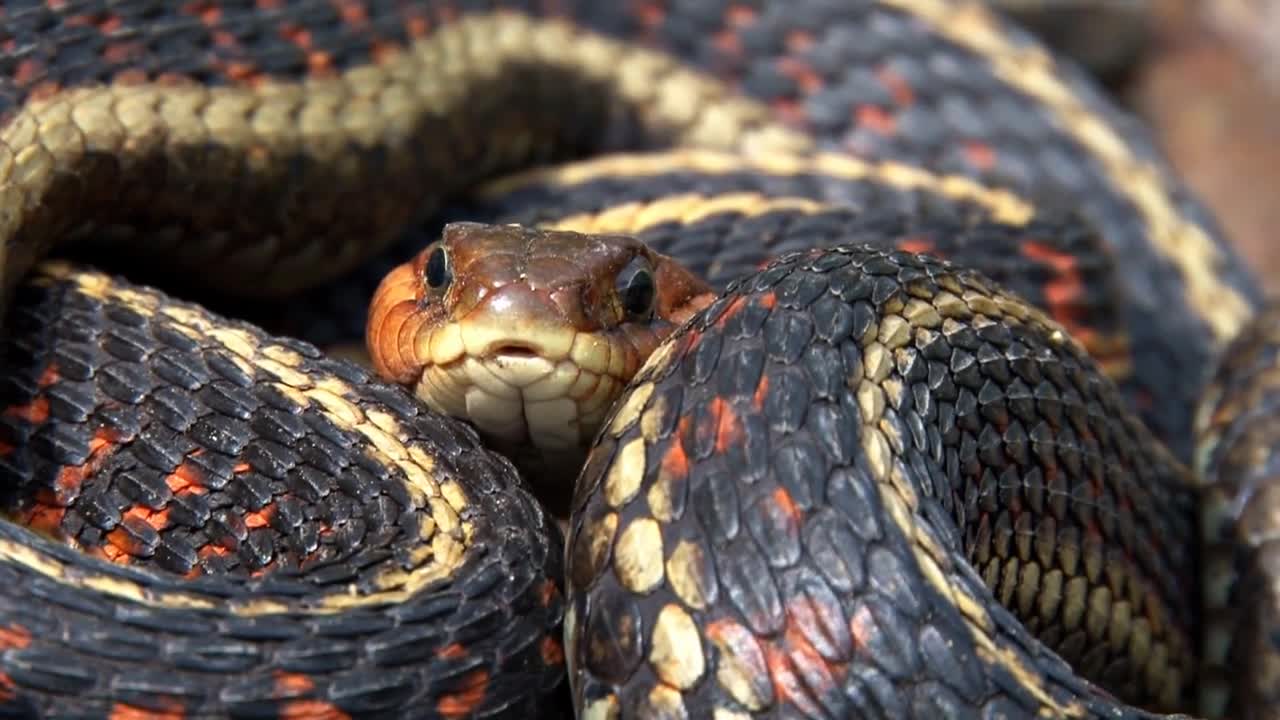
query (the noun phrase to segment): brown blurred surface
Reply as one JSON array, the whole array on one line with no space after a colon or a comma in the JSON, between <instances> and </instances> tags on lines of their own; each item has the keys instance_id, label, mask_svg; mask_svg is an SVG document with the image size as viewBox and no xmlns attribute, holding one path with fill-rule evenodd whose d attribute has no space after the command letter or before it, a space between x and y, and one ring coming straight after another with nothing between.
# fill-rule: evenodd
<instances>
[{"instance_id":1,"label":"brown blurred surface","mask_svg":"<svg viewBox=\"0 0 1280 720\"><path fill-rule=\"evenodd\" d=\"M1280 171L1280 0L1157 0L1149 4L1150 40L1124 92L1128 103L1150 122L1172 163L1217 216L1228 235L1238 245L1269 292L1280 293L1280 245L1271 238L1280 222L1280 201L1276 189Z\"/></svg>"}]
</instances>

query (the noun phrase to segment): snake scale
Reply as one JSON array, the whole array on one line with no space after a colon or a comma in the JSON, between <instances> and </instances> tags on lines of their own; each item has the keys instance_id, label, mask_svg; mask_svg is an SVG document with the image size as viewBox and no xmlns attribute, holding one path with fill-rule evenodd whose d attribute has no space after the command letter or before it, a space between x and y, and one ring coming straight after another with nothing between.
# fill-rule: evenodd
<instances>
[{"instance_id":1,"label":"snake scale","mask_svg":"<svg viewBox=\"0 0 1280 720\"><path fill-rule=\"evenodd\" d=\"M765 1L41 0L0 6L0 225L5 307L0 359L0 715L26 718L459 718L1036 717L1277 716L1272 495L1277 317L1208 214L1169 169L1139 123L1116 109L1084 74L979 2L928 0ZM367 341L368 365L320 350L353 337Z\"/></svg>"}]
</instances>

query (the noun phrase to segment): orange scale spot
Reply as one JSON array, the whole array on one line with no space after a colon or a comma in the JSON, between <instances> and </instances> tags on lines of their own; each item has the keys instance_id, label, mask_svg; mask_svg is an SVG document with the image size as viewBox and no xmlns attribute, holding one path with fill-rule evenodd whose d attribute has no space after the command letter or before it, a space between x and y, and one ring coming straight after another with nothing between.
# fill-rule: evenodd
<instances>
[{"instance_id":1,"label":"orange scale spot","mask_svg":"<svg viewBox=\"0 0 1280 720\"><path fill-rule=\"evenodd\" d=\"M668 446L661 461L662 472L666 475L672 477L686 477L689 472L689 461L682 442L678 438Z\"/></svg>"},{"instance_id":2,"label":"orange scale spot","mask_svg":"<svg viewBox=\"0 0 1280 720\"><path fill-rule=\"evenodd\" d=\"M793 79L804 93L812 94L823 88L824 82L822 78L810 64L796 58L784 57L778 60L779 70L785 75Z\"/></svg>"},{"instance_id":3,"label":"orange scale spot","mask_svg":"<svg viewBox=\"0 0 1280 720\"><path fill-rule=\"evenodd\" d=\"M752 405L754 410L761 411L767 398L770 381L768 375L762 375L758 383L752 398Z\"/></svg>"},{"instance_id":4,"label":"orange scale spot","mask_svg":"<svg viewBox=\"0 0 1280 720\"><path fill-rule=\"evenodd\" d=\"M39 424L44 422L48 419L50 411L49 400L43 396L38 396L28 403L12 406L5 410L5 415L18 418L34 424Z\"/></svg>"},{"instance_id":5,"label":"orange scale spot","mask_svg":"<svg viewBox=\"0 0 1280 720\"><path fill-rule=\"evenodd\" d=\"M240 474L245 473L251 470L251 466L246 462L243 461L236 464L233 468L233 473Z\"/></svg>"},{"instance_id":6,"label":"orange scale spot","mask_svg":"<svg viewBox=\"0 0 1280 720\"><path fill-rule=\"evenodd\" d=\"M321 51L316 51L307 54L307 58L308 72L313 76L318 77L332 75L334 71L332 57L329 53Z\"/></svg>"},{"instance_id":7,"label":"orange scale spot","mask_svg":"<svg viewBox=\"0 0 1280 720\"><path fill-rule=\"evenodd\" d=\"M455 642L438 649L434 654L441 659L456 659L465 657L467 653L465 647L460 643Z\"/></svg>"},{"instance_id":8,"label":"orange scale spot","mask_svg":"<svg viewBox=\"0 0 1280 720\"><path fill-rule=\"evenodd\" d=\"M4 673L0 673L0 701L8 702L17 698L16 685L10 676Z\"/></svg>"},{"instance_id":9,"label":"orange scale spot","mask_svg":"<svg viewBox=\"0 0 1280 720\"><path fill-rule=\"evenodd\" d=\"M274 510L273 505L268 505L260 510L249 512L245 515L245 524L247 528L254 529L268 527L270 523Z\"/></svg>"},{"instance_id":10,"label":"orange scale spot","mask_svg":"<svg viewBox=\"0 0 1280 720\"><path fill-rule=\"evenodd\" d=\"M772 496L772 500L783 513L789 521L798 525L802 519L803 513L795 503L788 490L782 487L774 489Z\"/></svg>"},{"instance_id":11,"label":"orange scale spot","mask_svg":"<svg viewBox=\"0 0 1280 720\"><path fill-rule=\"evenodd\" d=\"M976 168L982 170L991 170L995 165L997 160L995 151L988 144L976 141L969 141L964 144L964 154L966 161Z\"/></svg>"},{"instance_id":12,"label":"orange scale spot","mask_svg":"<svg viewBox=\"0 0 1280 720\"><path fill-rule=\"evenodd\" d=\"M217 24L221 20L222 10L218 3L207 0L198 0L189 3L182 8L183 13L196 16L207 26L212 26Z\"/></svg>"},{"instance_id":13,"label":"orange scale spot","mask_svg":"<svg viewBox=\"0 0 1280 720\"><path fill-rule=\"evenodd\" d=\"M41 504L33 507L25 513L21 521L23 525L35 531L51 535L56 534L61 527L61 522L65 515L65 508Z\"/></svg>"},{"instance_id":14,"label":"orange scale spot","mask_svg":"<svg viewBox=\"0 0 1280 720\"><path fill-rule=\"evenodd\" d=\"M165 700L157 699L159 705L166 706L161 709L144 708L124 703L114 703L109 716L109 720L185 720L185 711L181 703L175 700Z\"/></svg>"},{"instance_id":15,"label":"orange scale spot","mask_svg":"<svg viewBox=\"0 0 1280 720\"><path fill-rule=\"evenodd\" d=\"M718 453L726 452L742 441L744 435L741 422L736 412L727 402L717 397L711 402L711 411L716 417L715 447Z\"/></svg>"},{"instance_id":16,"label":"orange scale spot","mask_svg":"<svg viewBox=\"0 0 1280 720\"><path fill-rule=\"evenodd\" d=\"M426 18L414 16L408 19L405 25L405 27L410 37L418 39L426 36L430 30L430 24Z\"/></svg>"},{"instance_id":17,"label":"orange scale spot","mask_svg":"<svg viewBox=\"0 0 1280 720\"><path fill-rule=\"evenodd\" d=\"M794 126L801 126L806 122L807 117L803 108L800 103L793 99L782 98L771 101L770 106L776 115L783 121Z\"/></svg>"},{"instance_id":18,"label":"orange scale spot","mask_svg":"<svg viewBox=\"0 0 1280 720\"><path fill-rule=\"evenodd\" d=\"M199 548L196 555L201 559L207 559L213 557L224 557L230 554L231 550L221 545L210 543Z\"/></svg>"},{"instance_id":19,"label":"orange scale spot","mask_svg":"<svg viewBox=\"0 0 1280 720\"><path fill-rule=\"evenodd\" d=\"M731 26L741 26L753 23L756 19L758 14L757 10L749 6L743 5L733 5L728 8L725 14L726 23Z\"/></svg>"},{"instance_id":20,"label":"orange scale spot","mask_svg":"<svg viewBox=\"0 0 1280 720\"><path fill-rule=\"evenodd\" d=\"M300 700L283 703L280 708L279 717L283 720L350 720L350 715L329 702L317 700Z\"/></svg>"},{"instance_id":21,"label":"orange scale spot","mask_svg":"<svg viewBox=\"0 0 1280 720\"><path fill-rule=\"evenodd\" d=\"M915 94L909 83L896 72L888 67L883 67L876 74L882 85L888 89L896 104L901 107L911 106L915 101Z\"/></svg>"},{"instance_id":22,"label":"orange scale spot","mask_svg":"<svg viewBox=\"0 0 1280 720\"><path fill-rule=\"evenodd\" d=\"M544 607L549 606L552 602L560 593L553 579L547 578L543 582L539 588L538 595L540 603Z\"/></svg>"},{"instance_id":23,"label":"orange scale spot","mask_svg":"<svg viewBox=\"0 0 1280 720\"><path fill-rule=\"evenodd\" d=\"M908 238L897 242L898 249L904 252L916 254L929 254L935 252L936 248L935 244L930 240L922 238Z\"/></svg>"},{"instance_id":24,"label":"orange scale spot","mask_svg":"<svg viewBox=\"0 0 1280 720\"><path fill-rule=\"evenodd\" d=\"M145 523L154 529L158 531L165 529L168 525L168 518L169 510L165 508L158 510L139 505L134 505L125 513L125 517L132 517Z\"/></svg>"},{"instance_id":25,"label":"orange scale spot","mask_svg":"<svg viewBox=\"0 0 1280 720\"><path fill-rule=\"evenodd\" d=\"M16 623L10 623L0 627L0 649L22 649L29 646L31 639L31 635L29 631Z\"/></svg>"},{"instance_id":26,"label":"orange scale spot","mask_svg":"<svg viewBox=\"0 0 1280 720\"><path fill-rule=\"evenodd\" d=\"M757 296L757 302L763 309L772 310L776 305L777 300L776 295L773 291L770 291Z\"/></svg>"},{"instance_id":27,"label":"orange scale spot","mask_svg":"<svg viewBox=\"0 0 1280 720\"><path fill-rule=\"evenodd\" d=\"M642 25L650 29L655 28L660 25L665 20L666 13L663 7L657 2L645 2L636 9L636 13Z\"/></svg>"},{"instance_id":28,"label":"orange scale spot","mask_svg":"<svg viewBox=\"0 0 1280 720\"><path fill-rule=\"evenodd\" d=\"M714 34L712 38L712 44L718 49L730 56L739 56L742 52L742 46L739 36L734 32L730 30L723 30Z\"/></svg>"},{"instance_id":29,"label":"orange scale spot","mask_svg":"<svg viewBox=\"0 0 1280 720\"><path fill-rule=\"evenodd\" d=\"M814 45L815 40L811 32L801 30L792 30L786 34L784 42L787 49L792 52L802 52L809 49Z\"/></svg>"},{"instance_id":30,"label":"orange scale spot","mask_svg":"<svg viewBox=\"0 0 1280 720\"><path fill-rule=\"evenodd\" d=\"M371 48L371 56L375 62L381 65L385 65L390 63L401 55L402 50L401 46L393 42L383 41L379 40L372 43Z\"/></svg>"},{"instance_id":31,"label":"orange scale spot","mask_svg":"<svg viewBox=\"0 0 1280 720\"><path fill-rule=\"evenodd\" d=\"M859 127L863 127L885 136L893 135L896 131L896 123L893 116L887 111L882 108L872 105L861 105L855 109L855 124Z\"/></svg>"},{"instance_id":32,"label":"orange scale spot","mask_svg":"<svg viewBox=\"0 0 1280 720\"><path fill-rule=\"evenodd\" d=\"M60 372L56 364L50 363L44 370L38 380L38 386L41 388L46 388L56 383L60 378Z\"/></svg>"},{"instance_id":33,"label":"orange scale spot","mask_svg":"<svg viewBox=\"0 0 1280 720\"><path fill-rule=\"evenodd\" d=\"M540 654L545 664L549 666L558 666L563 664L565 658L563 648L560 642L555 638L551 636L544 637L540 647Z\"/></svg>"},{"instance_id":34,"label":"orange scale spot","mask_svg":"<svg viewBox=\"0 0 1280 720\"><path fill-rule=\"evenodd\" d=\"M716 326L722 328L745 307L746 301L745 297L739 296L730 302L724 309L716 321Z\"/></svg>"},{"instance_id":35,"label":"orange scale spot","mask_svg":"<svg viewBox=\"0 0 1280 720\"><path fill-rule=\"evenodd\" d=\"M437 703L436 710L440 716L452 720L463 718L473 714L485 697L489 680L487 672L483 670L477 670L467 675L463 681L463 689L457 692L443 695Z\"/></svg>"},{"instance_id":36,"label":"orange scale spot","mask_svg":"<svg viewBox=\"0 0 1280 720\"><path fill-rule=\"evenodd\" d=\"M335 0L340 16L345 23L355 26L362 26L368 23L368 17L367 10L363 3L356 0Z\"/></svg>"},{"instance_id":37,"label":"orange scale spot","mask_svg":"<svg viewBox=\"0 0 1280 720\"><path fill-rule=\"evenodd\" d=\"M310 31L303 27L290 23L281 25L279 32L281 38L304 50L309 50L312 46L312 37Z\"/></svg>"},{"instance_id":38,"label":"orange scale spot","mask_svg":"<svg viewBox=\"0 0 1280 720\"><path fill-rule=\"evenodd\" d=\"M235 36L231 33L224 30L214 30L211 34L215 45L226 48L236 46L238 43Z\"/></svg>"}]
</instances>

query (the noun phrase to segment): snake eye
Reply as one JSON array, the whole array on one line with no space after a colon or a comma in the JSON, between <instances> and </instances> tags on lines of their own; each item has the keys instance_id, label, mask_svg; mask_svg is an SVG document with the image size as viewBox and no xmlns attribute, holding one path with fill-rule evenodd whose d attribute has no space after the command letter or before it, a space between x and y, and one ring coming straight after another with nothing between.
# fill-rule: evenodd
<instances>
[{"instance_id":1,"label":"snake eye","mask_svg":"<svg viewBox=\"0 0 1280 720\"><path fill-rule=\"evenodd\" d=\"M437 247L430 253L424 271L424 277L429 287L437 290L447 286L452 281L452 270L447 251L442 247Z\"/></svg>"},{"instance_id":2,"label":"snake eye","mask_svg":"<svg viewBox=\"0 0 1280 720\"><path fill-rule=\"evenodd\" d=\"M652 312L656 295L655 286L651 268L646 258L636 257L617 275L617 289L626 313L633 317L648 317Z\"/></svg>"}]
</instances>

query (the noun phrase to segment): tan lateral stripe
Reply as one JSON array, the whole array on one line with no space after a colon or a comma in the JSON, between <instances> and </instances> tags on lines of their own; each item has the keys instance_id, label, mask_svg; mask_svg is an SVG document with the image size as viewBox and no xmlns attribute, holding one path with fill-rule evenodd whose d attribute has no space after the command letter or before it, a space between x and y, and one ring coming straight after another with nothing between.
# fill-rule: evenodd
<instances>
[{"instance_id":1,"label":"tan lateral stripe","mask_svg":"<svg viewBox=\"0 0 1280 720\"><path fill-rule=\"evenodd\" d=\"M695 172L708 174L755 173L777 176L817 175L852 181L873 180L896 188L927 191L952 199L967 201L985 208L995 220L1015 224L1024 224L1034 216L1035 208L1014 192L987 187L971 179L954 175L939 175L917 167L895 162L867 162L851 156L828 152L776 152L767 156L743 155L698 148L684 148L664 152L638 154L620 153L560 166L539 168L510 176L486 185L482 194L492 197L534 184L570 186L605 178L636 178L679 172Z\"/></svg>"},{"instance_id":2,"label":"tan lateral stripe","mask_svg":"<svg viewBox=\"0 0 1280 720\"><path fill-rule=\"evenodd\" d=\"M1057 115L1062 126L1099 161L1109 179L1137 208L1147 225L1152 243L1181 273L1192 305L1221 342L1233 336L1252 312L1246 298L1211 271L1222 259L1221 250L1204 229L1181 215L1173 205L1157 166L1142 161L1126 148L1124 140L1095 113L1091 111L1054 71L1053 57L1041 49L1015 46L998 28L990 11L977 2L957 3L952 0L882 0L886 4L929 21L934 30L957 45L968 48L990 62L994 73L1007 83L1035 99Z\"/></svg>"}]
</instances>

